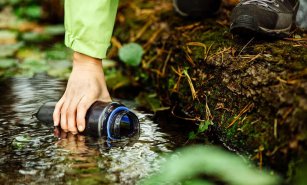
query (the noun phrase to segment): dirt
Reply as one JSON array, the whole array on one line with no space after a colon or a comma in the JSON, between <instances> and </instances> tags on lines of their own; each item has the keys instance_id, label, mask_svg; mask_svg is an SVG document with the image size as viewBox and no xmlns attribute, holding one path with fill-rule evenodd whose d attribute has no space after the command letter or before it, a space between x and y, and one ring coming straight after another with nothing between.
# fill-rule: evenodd
<instances>
[{"instance_id":1,"label":"dirt","mask_svg":"<svg viewBox=\"0 0 307 185\"><path fill-rule=\"evenodd\" d=\"M229 17L233 4L225 3L216 17L206 18L195 20L180 17L173 11L172 2L164 0L152 1L137 0L132 2L127 0L120 3L114 35L112 41L113 45L108 56L117 60L116 52L122 43L135 42L142 44L145 51L141 68L133 69L138 82L154 88L163 104L170 109L174 116L189 120L196 124L210 120L213 124L207 132L198 137L207 137L212 134L227 147L248 155L262 168L262 166L269 167L289 177L293 173L292 168L302 157L306 149L307 139L307 41L307 33L296 28L288 38L280 39L258 38L243 38L229 34Z\"/></svg>"}]
</instances>

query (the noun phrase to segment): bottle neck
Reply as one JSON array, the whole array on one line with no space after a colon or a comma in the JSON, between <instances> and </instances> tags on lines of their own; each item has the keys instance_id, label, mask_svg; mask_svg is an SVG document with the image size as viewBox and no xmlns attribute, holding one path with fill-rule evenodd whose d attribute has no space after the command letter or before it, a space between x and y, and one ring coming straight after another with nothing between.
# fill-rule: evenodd
<instances>
[{"instance_id":1,"label":"bottle neck","mask_svg":"<svg viewBox=\"0 0 307 185\"><path fill-rule=\"evenodd\" d=\"M108 118L107 123L107 135L109 139L113 140L117 140L122 138L131 137L139 133L139 123L138 119L135 114L131 112L128 108L123 106L119 106L112 111Z\"/></svg>"}]
</instances>

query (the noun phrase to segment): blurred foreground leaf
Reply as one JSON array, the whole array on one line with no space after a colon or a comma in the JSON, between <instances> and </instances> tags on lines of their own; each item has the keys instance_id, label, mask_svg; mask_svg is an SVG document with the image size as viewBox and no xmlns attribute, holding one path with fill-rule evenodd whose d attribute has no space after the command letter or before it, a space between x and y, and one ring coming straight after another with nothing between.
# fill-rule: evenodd
<instances>
[{"instance_id":1,"label":"blurred foreground leaf","mask_svg":"<svg viewBox=\"0 0 307 185\"><path fill-rule=\"evenodd\" d=\"M270 175L266 172L261 172L250 164L246 164L243 159L236 155L225 151L219 148L211 146L194 146L181 149L175 154L170 156L162 166L159 172L144 180L141 184L146 185L176 184L180 183L185 184L215 184L207 178L200 179L203 175L214 178L231 185L275 185L280 182L280 178L276 176Z\"/></svg>"},{"instance_id":2,"label":"blurred foreground leaf","mask_svg":"<svg viewBox=\"0 0 307 185\"><path fill-rule=\"evenodd\" d=\"M127 64L127 65L134 66L138 66L141 62L142 56L144 52L142 46L136 43L130 43L123 45L124 46L119 49L119 56L120 60Z\"/></svg>"}]
</instances>

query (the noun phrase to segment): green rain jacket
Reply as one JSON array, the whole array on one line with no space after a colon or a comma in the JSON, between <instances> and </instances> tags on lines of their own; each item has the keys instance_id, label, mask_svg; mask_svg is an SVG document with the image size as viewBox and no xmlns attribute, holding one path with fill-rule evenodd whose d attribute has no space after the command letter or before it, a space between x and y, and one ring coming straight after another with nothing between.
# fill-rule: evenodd
<instances>
[{"instance_id":1,"label":"green rain jacket","mask_svg":"<svg viewBox=\"0 0 307 185\"><path fill-rule=\"evenodd\" d=\"M87 55L92 57L101 59L106 57L106 53L109 46L113 30L116 14L118 4L118 0L65 0L65 45L73 50Z\"/></svg>"}]
</instances>

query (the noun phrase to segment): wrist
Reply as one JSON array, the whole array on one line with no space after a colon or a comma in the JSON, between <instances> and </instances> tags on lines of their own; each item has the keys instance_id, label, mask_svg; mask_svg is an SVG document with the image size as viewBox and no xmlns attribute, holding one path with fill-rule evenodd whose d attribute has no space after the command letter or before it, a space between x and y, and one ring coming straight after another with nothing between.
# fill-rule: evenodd
<instances>
[{"instance_id":1,"label":"wrist","mask_svg":"<svg viewBox=\"0 0 307 185\"><path fill-rule=\"evenodd\" d=\"M87 70L88 69L93 69L102 70L102 60L97 58L94 58L90 56L77 52L74 52L73 57L73 68L79 68Z\"/></svg>"}]
</instances>

